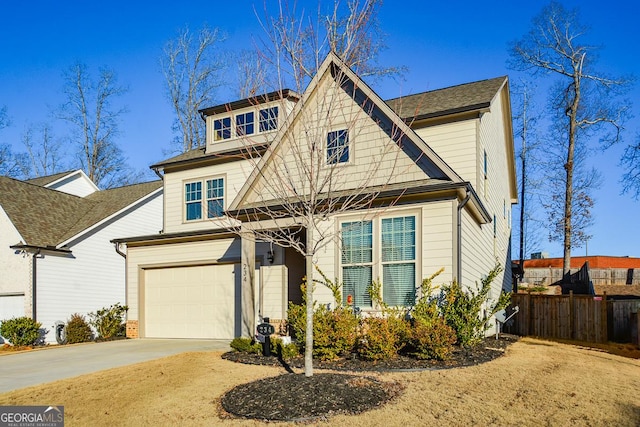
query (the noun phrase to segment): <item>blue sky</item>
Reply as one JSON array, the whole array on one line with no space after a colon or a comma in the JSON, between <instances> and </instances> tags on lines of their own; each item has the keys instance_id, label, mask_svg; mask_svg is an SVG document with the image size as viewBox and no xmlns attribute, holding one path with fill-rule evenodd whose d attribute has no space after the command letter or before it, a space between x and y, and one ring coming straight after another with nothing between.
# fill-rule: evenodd
<instances>
[{"instance_id":1,"label":"blue sky","mask_svg":"<svg viewBox=\"0 0 640 427\"><path fill-rule=\"evenodd\" d=\"M120 83L129 86L130 92L120 100L129 110L121 122L118 142L133 167L140 169L166 157L165 152L170 148L172 115L164 95L158 60L164 43L186 24L195 29L206 23L212 27L219 27L228 34L227 50L250 48L253 39L264 37L254 14L254 5L262 15L263 1L236 0L232 2L156 1L122 1L98 2L57 0L24 2L0 0L0 106L7 106L12 125L0 132L0 142L13 143L15 152L22 150L20 138L27 123L52 122L48 109L61 103L61 71L79 60L94 70L103 65L111 67L118 75ZM545 3L540 2L402 1L387 0L380 10L380 25L387 34L388 49L381 54L381 65L403 65L409 69L403 81L388 81L373 87L383 99L508 74L513 81L519 76L506 68L508 42L518 39L529 29L531 20ZM619 158L624 144L592 156L605 177L602 188L596 192L595 224L588 250L590 255L640 256L640 230L638 218L640 203L621 195ZM640 74L640 31L636 23L640 5L634 1L597 2L592 0L562 2L567 8L580 7L582 22L591 26L589 39L604 48L600 53L599 69L614 74ZM628 123L627 142L640 132L640 81L628 96L635 102L633 109L636 116ZM562 256L559 243L547 243L545 238L540 248L554 256ZM230 89L219 93L219 102L231 100L234 92ZM574 249L573 255L585 255L585 248ZM305 2L313 10L317 2Z\"/></svg>"}]
</instances>

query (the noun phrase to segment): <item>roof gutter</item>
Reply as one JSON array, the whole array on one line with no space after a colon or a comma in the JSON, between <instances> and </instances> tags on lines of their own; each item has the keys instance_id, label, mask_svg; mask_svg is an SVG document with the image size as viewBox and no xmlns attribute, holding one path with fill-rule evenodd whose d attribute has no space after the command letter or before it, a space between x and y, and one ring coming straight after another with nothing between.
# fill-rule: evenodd
<instances>
[{"instance_id":1,"label":"roof gutter","mask_svg":"<svg viewBox=\"0 0 640 427\"><path fill-rule=\"evenodd\" d=\"M121 243L119 242L113 242L116 253L123 257L126 261L126 257L127 259L126 253L125 253L120 250L120 247Z\"/></svg>"}]
</instances>

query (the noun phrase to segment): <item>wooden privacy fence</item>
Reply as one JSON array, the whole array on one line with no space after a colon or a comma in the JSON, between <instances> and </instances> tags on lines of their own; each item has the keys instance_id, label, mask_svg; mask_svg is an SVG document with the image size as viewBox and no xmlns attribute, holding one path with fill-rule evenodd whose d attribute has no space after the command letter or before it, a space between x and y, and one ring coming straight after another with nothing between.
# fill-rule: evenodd
<instances>
[{"instance_id":1,"label":"wooden privacy fence","mask_svg":"<svg viewBox=\"0 0 640 427\"><path fill-rule=\"evenodd\" d=\"M514 322L504 326L504 332L525 336L533 336L591 342L607 342L608 338L606 295L602 297L596 297L588 295L574 295L571 291L570 295L548 295L514 294L512 298L512 306L519 306L520 311L512 318Z\"/></svg>"},{"instance_id":2,"label":"wooden privacy fence","mask_svg":"<svg viewBox=\"0 0 640 427\"><path fill-rule=\"evenodd\" d=\"M609 341L624 342L630 342L640 345L639 331L640 327L640 300L607 300L605 293L601 296L585 295L574 295L571 291L570 295L548 295L516 294L512 295L512 306L519 306L520 311L503 327L504 332L525 336L533 336L591 342L605 342Z\"/></svg>"}]
</instances>

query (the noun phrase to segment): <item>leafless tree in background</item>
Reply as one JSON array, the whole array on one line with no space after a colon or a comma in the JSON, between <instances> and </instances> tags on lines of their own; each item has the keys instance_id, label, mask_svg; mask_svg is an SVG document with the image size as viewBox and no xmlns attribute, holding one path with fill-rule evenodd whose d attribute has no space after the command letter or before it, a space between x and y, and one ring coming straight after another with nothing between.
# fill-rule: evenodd
<instances>
[{"instance_id":1,"label":"leafless tree in background","mask_svg":"<svg viewBox=\"0 0 640 427\"><path fill-rule=\"evenodd\" d=\"M0 140L0 175L15 177L19 172L19 167L16 161L16 158L11 149L11 146L7 143L5 143ZM6 106L0 108L0 130L9 126L10 122L7 112Z\"/></svg>"},{"instance_id":2,"label":"leafless tree in background","mask_svg":"<svg viewBox=\"0 0 640 427\"><path fill-rule=\"evenodd\" d=\"M210 107L215 99L216 91L223 83L223 72L227 66L226 56L219 51L219 46L226 38L218 28L210 29L205 26L195 34L187 27L180 31L176 38L168 41L164 47L160 62L161 68L165 78L167 97L176 116L173 128L177 134L174 143L182 153L205 145L205 124L197 111L203 108Z\"/></svg>"},{"instance_id":3,"label":"leafless tree in background","mask_svg":"<svg viewBox=\"0 0 640 427\"><path fill-rule=\"evenodd\" d=\"M115 73L107 68L100 68L98 79L93 79L85 64L76 63L63 73L64 84L63 89L66 100L56 112L56 117L70 124L72 129L70 143L78 146L78 158L80 165L94 183L103 189L131 183L140 177L127 166L121 148L116 144L116 139L119 134L119 119L126 112L126 108L114 106L116 99L127 91L126 87L119 86Z\"/></svg>"},{"instance_id":4,"label":"leafless tree in background","mask_svg":"<svg viewBox=\"0 0 640 427\"><path fill-rule=\"evenodd\" d=\"M636 200L640 198L640 133L636 134L635 143L627 145L622 158L622 164L626 171L622 179L624 193L631 193Z\"/></svg>"},{"instance_id":5,"label":"leafless tree in background","mask_svg":"<svg viewBox=\"0 0 640 427\"><path fill-rule=\"evenodd\" d=\"M581 203L581 196L574 194L574 173L576 162L575 154L577 146L587 144L591 136L598 134L603 145L607 146L620 140L622 127L627 107L623 104L616 103L616 94L627 85L627 79L607 77L593 69L596 56L596 48L581 41L587 33L587 28L579 22L577 11L566 10L558 2L551 2L533 21L532 29L521 39L515 42L511 49L511 65L515 70L529 71L534 75L553 76L554 80L551 91L551 106L556 115L551 119L560 120L564 128L563 137L566 141L566 150L563 163L565 172L563 195L559 195L563 201L563 221L562 232L564 256L563 269L565 275L569 273L573 233L572 228L575 207L577 203Z\"/></svg>"},{"instance_id":6,"label":"leafless tree in background","mask_svg":"<svg viewBox=\"0 0 640 427\"><path fill-rule=\"evenodd\" d=\"M262 173L263 188L253 190L259 197L243 215L254 220L269 218L252 229L256 239L292 248L305 257L306 273L306 320L305 375L312 376L313 332L313 299L314 265L321 250L339 240L340 233L333 225L332 220L338 214L370 207L393 176L403 173L396 164L407 127L386 126L387 140L369 153L368 169L356 172L340 165L339 156L349 154L339 150L328 155L328 144L340 144L346 137L350 145L363 138L359 133L367 120L371 120L375 113L371 100L361 98L362 92L338 69L333 69L333 80L324 96L303 96L289 116L280 115L279 120L286 120L278 126L287 129L278 150L269 149L262 160L250 138L246 138L247 156L255 173ZM303 10L290 9L286 2L279 2L279 14L274 17L266 16L261 23L267 38L257 55L264 60L275 89L290 88L302 95L329 51L333 51L355 72L378 77L398 75L400 68L380 68L375 65L380 50L384 47L382 35L377 26L376 17L381 2L376 0L354 1L346 3L335 2L333 8L323 14L320 3L317 10L310 14ZM295 227L305 230L304 234L292 232ZM354 98L361 108L351 108ZM294 117L297 110L301 116Z\"/></svg>"},{"instance_id":7,"label":"leafless tree in background","mask_svg":"<svg viewBox=\"0 0 640 427\"><path fill-rule=\"evenodd\" d=\"M30 125L26 127L22 136L22 142L27 152L20 159L20 165L22 176L27 179L55 174L64 170L62 163L63 154L60 140L56 140L50 125L46 123L35 125Z\"/></svg>"},{"instance_id":8,"label":"leafless tree in background","mask_svg":"<svg viewBox=\"0 0 640 427\"><path fill-rule=\"evenodd\" d=\"M515 137L520 139L520 149L518 155L520 162L520 175L518 184L521 192L520 197L520 204L517 208L520 220L519 228L512 227L518 232L513 234L519 238L519 258L521 267L526 256L539 248L541 239L539 214L541 182L538 176L542 169L539 158L540 152L539 138L537 132L539 117L539 112L536 108L534 100L536 89L532 83L527 81L520 81L513 85L512 90L514 105L514 113L513 120Z\"/></svg>"}]
</instances>

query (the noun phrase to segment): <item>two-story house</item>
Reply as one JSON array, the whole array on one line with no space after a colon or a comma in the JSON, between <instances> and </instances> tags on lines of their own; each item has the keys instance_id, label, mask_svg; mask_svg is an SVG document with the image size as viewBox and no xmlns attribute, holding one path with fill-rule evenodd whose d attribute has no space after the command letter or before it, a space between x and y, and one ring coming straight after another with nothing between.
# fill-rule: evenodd
<instances>
[{"instance_id":1,"label":"two-story house","mask_svg":"<svg viewBox=\"0 0 640 427\"><path fill-rule=\"evenodd\" d=\"M318 245L312 264L342 285L343 300L365 311L375 311L366 289L374 280L380 283L384 301L391 305L410 305L422 278L444 268L437 280L444 282L455 280L473 288L495 265L510 266L511 207L517 197L508 77L485 80L384 101L334 54L329 54L303 93L284 90L201 110L207 129L206 146L151 166L164 178L164 227L162 233L115 240L127 245L127 274L128 336L137 337L229 338L253 335L259 317L269 317L272 322L285 318L288 301L301 302L300 285L306 273L304 256L289 245L275 245L255 237L258 230L274 230L313 236L307 244ZM320 198L327 202L314 205L319 217L312 227L285 207ZM495 280L490 299L497 298L501 289L511 290L511 273L507 270ZM319 303L331 303L334 299L328 287L316 286L314 297Z\"/></svg>"}]
</instances>

